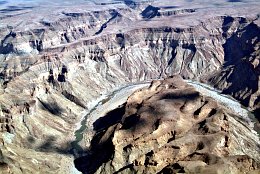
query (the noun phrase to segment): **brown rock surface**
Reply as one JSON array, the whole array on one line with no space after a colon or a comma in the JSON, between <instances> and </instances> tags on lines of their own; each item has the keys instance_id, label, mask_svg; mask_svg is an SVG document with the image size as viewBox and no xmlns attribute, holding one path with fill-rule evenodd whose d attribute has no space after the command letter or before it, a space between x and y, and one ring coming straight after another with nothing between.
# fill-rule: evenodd
<instances>
[{"instance_id":1,"label":"brown rock surface","mask_svg":"<svg viewBox=\"0 0 260 174\"><path fill-rule=\"evenodd\" d=\"M97 131L96 135L93 137L91 146L89 151L89 155L76 159L75 163L77 168L84 173L172 173L180 172L193 173L242 173L253 172L258 173L260 168L260 157L258 153L260 149L260 144L259 137L242 121L225 107L212 98L204 96L177 76L172 78L161 81L153 81L149 89L140 90L131 95L128 99L125 108L125 113L119 122L111 126ZM114 116L118 117L117 113L115 111Z\"/></svg>"},{"instance_id":2,"label":"brown rock surface","mask_svg":"<svg viewBox=\"0 0 260 174\"><path fill-rule=\"evenodd\" d=\"M217 88L224 92L223 93L232 95L235 98L239 100L246 106L250 108L256 112L256 116L260 119L260 111L259 113L260 105L260 63L259 65L260 57L260 28L256 25L252 24L247 26L248 30L240 29L237 30L235 35L229 36L225 44L223 45L225 53L225 58L226 62L222 70L218 73L214 74L214 77L210 79L211 84L212 84Z\"/></svg>"},{"instance_id":3,"label":"brown rock surface","mask_svg":"<svg viewBox=\"0 0 260 174\"><path fill-rule=\"evenodd\" d=\"M244 0L240 2L232 2L224 0L216 2L208 0L184 1L180 0L140 1L122 1L104 0L104 2L79 0L71 1L67 0L43 1L39 0L30 6L31 1L11 1L0 1L0 147L1 151L0 166L12 173L34 173L38 171L45 173L73 173L73 159L76 153L75 147L71 144L75 139L75 133L79 128L81 122L100 96L120 86L137 82L167 77L172 75L179 74L187 79L206 80L217 72L221 72L211 82L219 88L225 90L236 97L254 109L258 109L259 103L258 83L259 77L258 48L256 47L259 42L259 11L260 3L256 0ZM232 78L232 86L224 84L231 79L220 77L230 70L228 65L221 71L226 60L229 64L239 68L233 73L237 78L241 77L241 72L246 75L240 84L236 84L236 78ZM71 166L71 170L63 169L63 164ZM249 85L245 85L249 77L253 77ZM228 42L234 45L230 48L224 45ZM226 48L233 51L230 57ZM241 45L236 50L237 42ZM246 56L246 61L239 61Z\"/></svg>"}]
</instances>

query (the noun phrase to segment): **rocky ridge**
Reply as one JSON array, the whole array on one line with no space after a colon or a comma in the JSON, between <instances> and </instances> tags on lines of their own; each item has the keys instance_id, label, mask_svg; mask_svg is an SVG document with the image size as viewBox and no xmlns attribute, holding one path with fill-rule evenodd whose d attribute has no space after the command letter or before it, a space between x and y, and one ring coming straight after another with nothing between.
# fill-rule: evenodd
<instances>
[{"instance_id":1,"label":"rocky ridge","mask_svg":"<svg viewBox=\"0 0 260 174\"><path fill-rule=\"evenodd\" d=\"M258 135L252 131L246 122L240 120L238 116L214 99L206 96L198 92L191 86L186 83L179 77L175 77L160 81L153 81L149 88L137 91L128 98L127 102L123 107L126 112L113 112L110 119L117 118L122 118L113 124L100 121L95 124L96 133L91 142L87 156L76 159L75 163L77 168L84 173L192 173L256 173L260 172L259 139Z\"/></svg>"},{"instance_id":2,"label":"rocky ridge","mask_svg":"<svg viewBox=\"0 0 260 174\"><path fill-rule=\"evenodd\" d=\"M67 172L63 165L72 166L74 151L70 144L75 140L74 133L79 127L79 123L91 108L91 102L112 89L129 83L167 77L179 73L183 78L209 81L220 89L227 89L226 93L232 94L254 110L259 108L259 93L257 92L259 75L257 71L258 64L259 24L257 16L259 4L255 3L241 6L225 6L225 11L221 8L209 7L196 6L189 9L190 4L176 7L167 1L168 7L157 4L151 5L159 12L152 18L144 18L141 14L149 7L149 3L142 2L134 8L127 6L98 5L98 10L93 10L93 6L87 6L80 7L74 6L59 9L50 7L53 12L46 12L47 8L39 9L39 16L44 15L43 19L37 16L31 17L35 13L34 8L27 13L18 16L6 15L1 19L0 70L1 136L1 163L5 171L23 173L24 171L33 173L39 168L47 173L62 173ZM240 71L233 71L232 65L242 67L248 77L252 78L253 82L246 86L246 93L244 86L234 90L236 79L232 79L233 86L226 85L227 78L221 78L226 72L230 72L239 78ZM229 57L226 50L237 50L231 46L239 40L242 49L237 56L234 51ZM208 15L207 9L213 10L217 15ZM27 166L20 163L21 159L32 166ZM28 158L23 159L23 153L31 154ZM244 14L248 8L252 13L248 16ZM21 22L21 18L33 20ZM243 62L249 62L246 67ZM218 72L216 77L211 76ZM89 10L81 10L85 7Z\"/></svg>"}]
</instances>

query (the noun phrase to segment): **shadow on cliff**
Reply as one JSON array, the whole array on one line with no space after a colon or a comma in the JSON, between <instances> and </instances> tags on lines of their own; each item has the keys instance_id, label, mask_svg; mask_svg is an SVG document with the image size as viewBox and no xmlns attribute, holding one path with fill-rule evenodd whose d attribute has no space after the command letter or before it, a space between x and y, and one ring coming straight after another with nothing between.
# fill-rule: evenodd
<instances>
[{"instance_id":1,"label":"shadow on cliff","mask_svg":"<svg viewBox=\"0 0 260 174\"><path fill-rule=\"evenodd\" d=\"M99 118L98 120L94 122L93 126L96 133L91 142L90 149L85 151L84 154L88 154L78 158L74 160L75 167L80 171L85 174L91 174L96 172L102 165L106 163L113 158L115 152L115 148L113 142L114 134L116 130L120 130L124 132L130 136L138 132L142 134L146 134L147 127L153 129L157 129L159 124L158 123L159 118L155 117L158 115L166 114L156 109L156 106L143 106L142 104L132 103L129 105L124 105L108 113L103 117ZM128 116L124 117L126 107L136 108L141 111ZM142 118L142 114L142 113L146 113L143 116L145 117L149 116L150 117L147 121L147 118ZM115 171L108 171L108 173L112 173ZM127 166L131 168L131 165ZM104 165L103 168L107 168Z\"/></svg>"},{"instance_id":2,"label":"shadow on cliff","mask_svg":"<svg viewBox=\"0 0 260 174\"><path fill-rule=\"evenodd\" d=\"M112 156L114 152L114 146L112 142L113 134L117 124L118 123L120 122L125 112L125 104L111 111L104 116L95 121L93 125L95 131L97 132L93 138L91 142L91 146L90 149L85 151L84 154L88 154L86 155L78 158L74 160L75 167L80 171L83 173L93 173L104 163L108 162L109 160Z\"/></svg>"},{"instance_id":3,"label":"shadow on cliff","mask_svg":"<svg viewBox=\"0 0 260 174\"><path fill-rule=\"evenodd\" d=\"M117 123L119 123L122 118L123 114L124 116L125 110L125 104L119 107L114 110L113 110L108 113L103 117L100 118L94 122L93 127L94 125L94 130L97 131L103 130Z\"/></svg>"},{"instance_id":4,"label":"shadow on cliff","mask_svg":"<svg viewBox=\"0 0 260 174\"><path fill-rule=\"evenodd\" d=\"M168 99L168 100L172 99L177 100L194 100L200 96L200 93L198 92L188 91L184 91L181 93L167 93L161 96L160 100L164 99Z\"/></svg>"},{"instance_id":5,"label":"shadow on cliff","mask_svg":"<svg viewBox=\"0 0 260 174\"><path fill-rule=\"evenodd\" d=\"M245 92L249 93L244 89L251 89L251 94L255 93L258 89L259 74L257 72L255 68L250 60L254 58L254 54L256 50L256 46L260 41L258 36L260 35L260 29L257 25L252 22L248 24L247 19L241 17L238 22L247 26L239 28L232 34L228 33L232 27L234 22L236 22L234 18L230 17L225 17L223 23L223 37L226 38L226 42L223 44L225 64L221 73L215 76L209 80L217 87L222 88L218 85L225 81L226 84L228 84L227 86L223 85L224 87L222 93L232 95L236 99L240 101L244 106L248 107L251 99L251 95L243 94L240 93Z\"/></svg>"},{"instance_id":6,"label":"shadow on cliff","mask_svg":"<svg viewBox=\"0 0 260 174\"><path fill-rule=\"evenodd\" d=\"M37 144L37 140L35 138L31 137L27 137L27 141L29 146L39 152L57 153L59 154L68 155L74 155L74 153L71 147L71 143L70 141L65 143L63 146L64 147L58 147L56 141L57 141L57 137L53 136L50 136L46 137L45 141L39 144Z\"/></svg>"},{"instance_id":7,"label":"shadow on cliff","mask_svg":"<svg viewBox=\"0 0 260 174\"><path fill-rule=\"evenodd\" d=\"M125 112L125 103L114 110L108 112L105 116L100 118L94 122L93 126L95 131L97 132L95 136L91 142L91 150L85 149L81 152L75 152L76 147L72 147L72 141L65 142L62 147L58 146L57 139L58 141L58 137L52 136L47 136L44 142L40 143L35 137L28 136L26 140L28 146L35 150L39 152L45 152L56 153L66 155L72 155L76 157L78 153L83 153L88 155L75 159L75 166L82 171L90 171L94 171L104 162L108 161L114 152L114 149L112 141L112 135L108 135L106 140L101 144L101 139L106 132L105 130L116 125L116 124L120 122ZM56 106L48 106L44 103L42 107L50 112L56 110ZM54 113L59 116L59 110Z\"/></svg>"},{"instance_id":8,"label":"shadow on cliff","mask_svg":"<svg viewBox=\"0 0 260 174\"><path fill-rule=\"evenodd\" d=\"M121 123L122 125L121 129L124 129L130 131L135 131L131 128L138 122L138 124L143 124L140 120L138 116L134 115L127 117L124 121L123 118L125 111L126 106L125 104L108 113L103 117L99 118L98 120L94 122L93 127L94 125L94 130L97 132L93 138L91 142L91 144L90 149L83 153L88 154L88 155L75 159L74 163L76 168L83 173L90 174L95 173L100 166L104 163L108 162L112 157L113 159L114 149L115 151L114 146L112 140L116 129L118 124Z\"/></svg>"},{"instance_id":9,"label":"shadow on cliff","mask_svg":"<svg viewBox=\"0 0 260 174\"><path fill-rule=\"evenodd\" d=\"M47 111L54 115L59 116L61 115L64 110L55 102L48 103L43 101L39 100L41 104L40 108L41 106L41 110L42 109Z\"/></svg>"},{"instance_id":10,"label":"shadow on cliff","mask_svg":"<svg viewBox=\"0 0 260 174\"><path fill-rule=\"evenodd\" d=\"M253 113L260 124L260 108L259 108L257 109L253 112Z\"/></svg>"},{"instance_id":11,"label":"shadow on cliff","mask_svg":"<svg viewBox=\"0 0 260 174\"><path fill-rule=\"evenodd\" d=\"M234 21L234 18L230 17L225 17L224 20L222 29L224 30L223 35L226 39L226 41L223 45L224 51L224 55L225 55L224 59L226 63L224 65L225 67L236 64L240 62L242 58L250 56L250 54L254 51L255 45L255 44L259 42L260 29L256 24L252 23L241 29L239 29L234 33L230 36L229 36L228 32ZM241 18L242 19L238 22L241 24L247 22L245 18ZM254 39L257 38L256 40Z\"/></svg>"},{"instance_id":12,"label":"shadow on cliff","mask_svg":"<svg viewBox=\"0 0 260 174\"><path fill-rule=\"evenodd\" d=\"M35 7L29 6L7 6L6 8L0 9L0 13L5 14L5 13L16 12L20 11L33 9ZM0 5L6 2L4 1L0 1Z\"/></svg>"}]
</instances>

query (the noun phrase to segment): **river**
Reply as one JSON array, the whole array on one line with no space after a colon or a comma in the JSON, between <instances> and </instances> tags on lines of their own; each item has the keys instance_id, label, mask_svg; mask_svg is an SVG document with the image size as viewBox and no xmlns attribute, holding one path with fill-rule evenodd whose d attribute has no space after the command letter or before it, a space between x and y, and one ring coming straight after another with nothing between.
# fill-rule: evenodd
<instances>
[{"instance_id":1,"label":"river","mask_svg":"<svg viewBox=\"0 0 260 174\"><path fill-rule=\"evenodd\" d=\"M89 104L90 110L82 120L80 124L80 128L74 132L75 139L76 140L71 143L72 149L73 147L72 152L74 154L78 154L83 152L83 150L79 143L83 138L83 134L87 127L87 125L90 125L99 118L103 116L110 111L114 110L115 109L119 106L125 103L130 95L137 90L142 88L147 87L150 85L150 81L146 81L148 82L143 82L125 85L107 94L103 94L97 101L92 102ZM88 127L88 129L92 129L92 127Z\"/></svg>"},{"instance_id":2,"label":"river","mask_svg":"<svg viewBox=\"0 0 260 174\"><path fill-rule=\"evenodd\" d=\"M248 125L252 130L253 131L258 134L258 137L260 135L260 131L255 125L255 124L257 121L257 120L254 114L247 109L247 108L240 104L237 100L232 97L228 95L222 94L221 91L218 90L206 84L201 83L196 81L186 80L185 80L188 84L192 85L196 90L206 96L214 98L216 101L220 103L228 109L232 111L236 116L238 118L242 120L248 124Z\"/></svg>"},{"instance_id":3,"label":"river","mask_svg":"<svg viewBox=\"0 0 260 174\"><path fill-rule=\"evenodd\" d=\"M143 82L141 83L129 84L119 88L108 94L101 96L97 101L93 103L89 112L84 118L81 122L80 128L76 132L75 130L75 134L76 140L71 143L72 149L74 154L79 154L83 152L83 150L79 143L83 138L83 134L86 129L88 125L91 125L99 118L103 116L110 111L115 109L126 102L128 97L135 91L142 88L150 86L150 82ZM238 118L244 120L253 130L254 126L254 122L256 121L255 116L244 107L237 101L233 98L227 95L221 94L221 91L217 90L213 88L208 85L195 81L185 80L188 84L192 86L199 92L206 96L214 98L218 102L224 105L228 109L232 111ZM90 126L87 128L91 131L94 127ZM257 133L256 131L253 132Z\"/></svg>"}]
</instances>

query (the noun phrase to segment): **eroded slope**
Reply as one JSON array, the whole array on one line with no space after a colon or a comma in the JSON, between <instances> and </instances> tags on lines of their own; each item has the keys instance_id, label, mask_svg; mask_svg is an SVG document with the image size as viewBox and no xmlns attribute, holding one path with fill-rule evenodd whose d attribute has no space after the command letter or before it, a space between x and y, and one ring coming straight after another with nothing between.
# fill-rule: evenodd
<instances>
[{"instance_id":1,"label":"eroded slope","mask_svg":"<svg viewBox=\"0 0 260 174\"><path fill-rule=\"evenodd\" d=\"M87 156L76 159L75 162L76 167L84 173L168 173L182 172L191 173L234 173L259 172L260 162L260 157L258 153L260 147L258 135L251 130L243 120L241 120L223 105L213 99L198 92L191 86L186 83L179 77L175 77L161 81L154 81L149 88L138 91L128 98L126 105L124 106L125 112L117 123L107 126L103 121L103 129L96 129L97 132L93 139ZM120 117L121 112L114 111L112 117Z\"/></svg>"},{"instance_id":2,"label":"eroded slope","mask_svg":"<svg viewBox=\"0 0 260 174\"><path fill-rule=\"evenodd\" d=\"M225 1L215 4L210 1L189 2L171 1L166 0L151 4L144 1L140 2L135 1L125 5L122 1L115 4L109 2L87 5L82 2L78 4L61 6L57 8L57 1L51 5L29 8L20 10L15 7L8 7L9 11L0 14L1 25L0 39L0 86L1 163L4 169L20 173L24 171L34 173L40 166L40 170L49 173L64 173L63 165L68 163L73 171L72 158L78 152L70 145L75 139L74 132L79 129L80 122L91 109L92 104L103 94L122 85L147 80L167 77L171 75L178 74L186 78L208 81L209 76L217 87L223 89L228 88L227 93L243 96L239 98L254 109L258 109L259 101L258 84L259 74L257 69L259 36L259 20L257 15L259 7L259 3L252 1L248 3L232 3ZM228 72L231 65L240 65L234 73L238 77L245 74L243 81L245 85L237 85L237 80L233 78L231 86L226 84L227 78L220 78L223 73ZM252 78L252 84L247 85L248 77ZM251 63L244 65L243 57ZM216 72L220 72L216 78L211 78ZM224 64L228 71L221 71ZM24 153L29 153L28 158L24 158ZM31 166L22 165L23 162Z\"/></svg>"}]
</instances>

